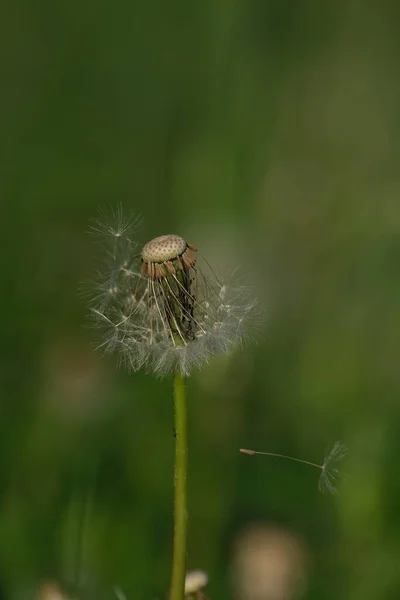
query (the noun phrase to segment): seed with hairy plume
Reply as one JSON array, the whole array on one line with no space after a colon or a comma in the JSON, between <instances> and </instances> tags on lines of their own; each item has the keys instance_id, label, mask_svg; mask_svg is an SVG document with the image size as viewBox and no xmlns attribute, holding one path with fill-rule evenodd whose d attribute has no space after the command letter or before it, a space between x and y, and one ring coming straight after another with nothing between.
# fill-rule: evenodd
<instances>
[{"instance_id":1,"label":"seed with hairy plume","mask_svg":"<svg viewBox=\"0 0 400 600\"><path fill-rule=\"evenodd\" d=\"M319 478L319 490L323 493L328 492L336 496L337 492L336 484L339 477L340 473L336 465L338 461L342 460L347 455L347 446L337 440L321 464L316 463L290 456L277 453L257 451L243 448L239 451L243 454L252 455L261 455L285 459L293 461L317 468L321 470L321 474Z\"/></svg>"},{"instance_id":2,"label":"seed with hairy plume","mask_svg":"<svg viewBox=\"0 0 400 600\"><path fill-rule=\"evenodd\" d=\"M160 235L146 243L141 249L131 238L137 225L135 219L130 219L131 227L124 224L118 211L118 226L102 226L97 220L94 229L109 241L107 275L100 274L95 283L95 293L92 299L91 313L103 331L103 340L100 346L106 352L117 351L123 363L134 370L144 369L161 376L177 371L186 377L195 367L200 367L214 355L229 352L245 339L257 303L248 297L246 288L222 283L215 275L206 262L207 274L199 266L197 248L177 234Z\"/></svg>"}]
</instances>

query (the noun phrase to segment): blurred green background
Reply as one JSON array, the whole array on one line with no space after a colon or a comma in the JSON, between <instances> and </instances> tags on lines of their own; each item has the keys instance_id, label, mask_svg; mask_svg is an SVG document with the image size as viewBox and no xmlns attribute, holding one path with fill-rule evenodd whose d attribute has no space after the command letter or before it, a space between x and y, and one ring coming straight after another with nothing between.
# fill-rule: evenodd
<instances>
[{"instance_id":1,"label":"blurred green background","mask_svg":"<svg viewBox=\"0 0 400 600\"><path fill-rule=\"evenodd\" d=\"M190 380L189 568L202 568L210 574L209 599L262 600L398 599L400 595L400 445L399 292L400 228L399 113L400 5L394 0L307 0L97 1L4 0L0 9L0 140L1 263L0 546L0 584L3 598L37 597L40 583L54 581L65 590L81 587L80 597L112 598L117 585L129 600L163 599L167 594L171 556L173 455L171 381L118 371L115 358L104 359L92 349L94 334L87 326L87 306L78 293L82 282L93 277L97 252L88 232L90 218L97 216L97 208L117 205L144 214L141 241L172 231L186 236L215 266L231 269L239 265L252 284L268 317L254 343L231 357L218 359ZM318 470L277 459L239 455L240 446L288 454L318 462L336 438L350 447L339 497L324 497L317 491Z\"/></svg>"}]
</instances>

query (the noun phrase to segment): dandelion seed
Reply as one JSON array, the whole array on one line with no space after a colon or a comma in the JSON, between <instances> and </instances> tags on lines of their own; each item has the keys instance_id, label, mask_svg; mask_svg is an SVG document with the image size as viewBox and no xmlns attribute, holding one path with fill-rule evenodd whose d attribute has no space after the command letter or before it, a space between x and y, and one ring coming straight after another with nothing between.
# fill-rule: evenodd
<instances>
[{"instance_id":1,"label":"dandelion seed","mask_svg":"<svg viewBox=\"0 0 400 600\"><path fill-rule=\"evenodd\" d=\"M282 454L256 451L247 449L240 449L241 453L249 455L262 455L287 459L314 467L321 470L321 474L319 480L319 490L323 493L328 492L335 495L338 493L335 485L340 475L340 473L335 464L346 456L347 452L347 447L340 442L336 441L330 451L325 458L322 465L305 460Z\"/></svg>"},{"instance_id":2,"label":"dandelion seed","mask_svg":"<svg viewBox=\"0 0 400 600\"><path fill-rule=\"evenodd\" d=\"M251 322L255 312L256 302L248 298L245 287L232 286L218 280L206 262L208 273L199 268L197 248L177 234L162 235L151 240L141 248L133 239L132 233L138 222L133 216L126 224L118 207L113 225L103 225L96 220L94 230L109 242L107 274L96 278L91 306L91 311L96 327L100 326L103 332L103 338L99 346L104 352L118 352L122 362L134 371L143 368L160 376L178 371L185 377L195 368L200 367L214 355L229 352L244 341L248 332L247 325Z\"/></svg>"},{"instance_id":3,"label":"dandelion seed","mask_svg":"<svg viewBox=\"0 0 400 600\"><path fill-rule=\"evenodd\" d=\"M123 212L122 207L119 203L116 207L111 207L107 210L99 209L101 219L92 219L91 224L91 232L105 240L109 246L108 251L113 258L117 258L117 251L123 246L128 246L132 243L130 237L138 231L142 223L142 217L132 212L126 217ZM121 244L121 240L124 240L124 244Z\"/></svg>"},{"instance_id":4,"label":"dandelion seed","mask_svg":"<svg viewBox=\"0 0 400 600\"><path fill-rule=\"evenodd\" d=\"M101 219L93 219L92 221L91 230L96 234L103 236L109 236L118 238L126 236L138 230L142 222L141 216L131 213L126 217L123 212L122 207L119 203L116 207L110 207L108 211L99 208Z\"/></svg>"}]
</instances>

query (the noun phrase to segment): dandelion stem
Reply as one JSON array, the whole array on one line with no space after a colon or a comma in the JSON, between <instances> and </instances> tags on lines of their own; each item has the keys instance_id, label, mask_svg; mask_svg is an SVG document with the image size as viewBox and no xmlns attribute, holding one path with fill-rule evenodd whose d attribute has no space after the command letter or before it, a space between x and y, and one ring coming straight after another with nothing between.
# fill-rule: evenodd
<instances>
[{"instance_id":1,"label":"dandelion stem","mask_svg":"<svg viewBox=\"0 0 400 600\"><path fill-rule=\"evenodd\" d=\"M174 531L173 554L172 574L169 600L183 600L185 583L186 569L187 518L187 422L186 389L185 378L176 372L174 383L175 434L175 456L174 479Z\"/></svg>"}]
</instances>

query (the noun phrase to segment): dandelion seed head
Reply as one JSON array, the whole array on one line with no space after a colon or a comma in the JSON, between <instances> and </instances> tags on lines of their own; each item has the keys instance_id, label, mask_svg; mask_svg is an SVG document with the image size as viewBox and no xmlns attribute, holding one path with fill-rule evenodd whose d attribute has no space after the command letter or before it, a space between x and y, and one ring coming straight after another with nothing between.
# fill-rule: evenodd
<instances>
[{"instance_id":1,"label":"dandelion seed head","mask_svg":"<svg viewBox=\"0 0 400 600\"><path fill-rule=\"evenodd\" d=\"M255 310L256 302L248 296L246 288L219 281L205 261L205 270L198 265L197 248L178 235L172 234L159 236L146 243L138 253L140 245L132 239L129 228L98 226L101 235L111 239L112 251L108 251L106 274L96 277L91 306L91 312L95 326L102 330L102 339L98 346L105 352L117 352L122 364L135 371L143 368L161 377L177 370L185 376L206 363L216 354L230 352L246 339L247 329Z\"/></svg>"}]
</instances>

